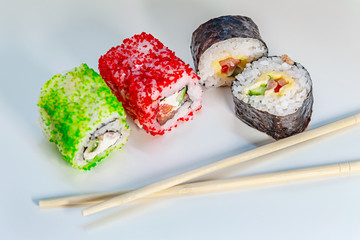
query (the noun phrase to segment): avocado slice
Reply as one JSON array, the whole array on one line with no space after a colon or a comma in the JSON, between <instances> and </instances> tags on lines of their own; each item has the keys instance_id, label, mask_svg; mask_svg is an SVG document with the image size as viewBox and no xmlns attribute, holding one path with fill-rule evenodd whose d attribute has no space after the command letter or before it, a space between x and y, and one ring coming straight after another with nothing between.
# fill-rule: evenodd
<instances>
[{"instance_id":1,"label":"avocado slice","mask_svg":"<svg viewBox=\"0 0 360 240\"><path fill-rule=\"evenodd\" d=\"M88 147L89 148L85 151L92 152L98 147L98 145L100 140L97 138L95 139L90 141Z\"/></svg>"},{"instance_id":2,"label":"avocado slice","mask_svg":"<svg viewBox=\"0 0 360 240\"><path fill-rule=\"evenodd\" d=\"M264 95L267 88L267 84L261 84L260 86L254 89L248 91L250 92L248 93L250 96L257 95Z\"/></svg>"},{"instance_id":3,"label":"avocado slice","mask_svg":"<svg viewBox=\"0 0 360 240\"><path fill-rule=\"evenodd\" d=\"M181 104L184 99L187 89L187 87L185 87L181 90L180 91L176 99L176 101L179 103L177 104Z\"/></svg>"}]
</instances>

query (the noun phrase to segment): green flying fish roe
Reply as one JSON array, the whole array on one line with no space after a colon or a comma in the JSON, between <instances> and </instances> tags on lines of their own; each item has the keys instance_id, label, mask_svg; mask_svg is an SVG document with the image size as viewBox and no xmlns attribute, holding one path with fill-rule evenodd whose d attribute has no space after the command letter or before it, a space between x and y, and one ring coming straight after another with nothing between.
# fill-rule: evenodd
<instances>
[{"instance_id":1,"label":"green flying fish roe","mask_svg":"<svg viewBox=\"0 0 360 240\"><path fill-rule=\"evenodd\" d=\"M107 117L116 115L119 119L122 125L122 129L126 131L125 137L127 137L129 127L126 122L126 117L122 105L113 94L100 75L86 65L85 63L64 74L57 74L47 81L43 87L40 96L38 104L40 111L43 128L50 141L56 144L64 159L70 163L73 167L85 170L89 170L116 148L120 149L124 145L122 144L114 148L111 148L98 155L84 165L80 166L74 163L74 159L80 151L82 155L84 141L89 139L85 138L91 132L95 131L97 126Z\"/></svg>"}]
</instances>

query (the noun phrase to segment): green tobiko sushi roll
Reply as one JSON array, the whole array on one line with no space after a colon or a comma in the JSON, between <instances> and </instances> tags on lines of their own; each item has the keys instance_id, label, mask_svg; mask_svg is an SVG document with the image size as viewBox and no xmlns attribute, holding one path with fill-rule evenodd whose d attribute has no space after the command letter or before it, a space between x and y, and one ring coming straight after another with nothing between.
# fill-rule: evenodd
<instances>
[{"instance_id":1,"label":"green tobiko sushi roll","mask_svg":"<svg viewBox=\"0 0 360 240\"><path fill-rule=\"evenodd\" d=\"M126 122L126 117L122 105L113 94L100 75L86 65L82 64L74 69L63 74L58 74L54 76L43 86L39 100L40 113L44 132L48 137L50 142L54 142L66 161L67 161L74 167L79 169L88 170L93 167L115 149L120 149L127 140L129 133L129 127Z\"/></svg>"}]
</instances>

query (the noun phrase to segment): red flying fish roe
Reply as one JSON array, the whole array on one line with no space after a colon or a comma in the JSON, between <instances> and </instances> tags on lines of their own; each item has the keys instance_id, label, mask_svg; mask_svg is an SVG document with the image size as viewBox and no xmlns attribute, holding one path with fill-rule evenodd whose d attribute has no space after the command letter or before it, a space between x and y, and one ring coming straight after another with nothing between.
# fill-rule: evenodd
<instances>
[{"instance_id":1,"label":"red flying fish roe","mask_svg":"<svg viewBox=\"0 0 360 240\"><path fill-rule=\"evenodd\" d=\"M192 70L189 65L184 63L180 58L176 57L174 52L165 47L160 41L149 34L143 33L124 40L121 45L110 49L105 55L100 57L99 62L99 70L106 83L112 90L132 118L148 132L154 135L162 135L166 131L170 131L172 127L176 127L178 121L186 121L191 120L193 116L193 112L200 110L202 90L198 82L199 78ZM169 89L175 86L179 79L184 79L184 76L189 79L187 83L188 89L193 88L200 93L200 102L195 109L190 108L186 115L181 117L170 126L162 126L156 121L156 116L159 106L159 100L164 97L164 91Z\"/></svg>"}]
</instances>

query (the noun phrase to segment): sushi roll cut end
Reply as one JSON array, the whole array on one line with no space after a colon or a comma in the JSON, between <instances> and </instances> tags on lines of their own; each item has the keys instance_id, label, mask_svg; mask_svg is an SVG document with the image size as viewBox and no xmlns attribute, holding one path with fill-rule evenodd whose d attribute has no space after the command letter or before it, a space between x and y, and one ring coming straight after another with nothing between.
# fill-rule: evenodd
<instances>
[{"instance_id":1,"label":"sushi roll cut end","mask_svg":"<svg viewBox=\"0 0 360 240\"><path fill-rule=\"evenodd\" d=\"M115 149L120 149L127 140L129 133L129 127L126 122L124 109L121 104L112 93L99 74L89 68L85 63L80 66L63 74L58 74L54 76L46 83L42 89L38 104L40 108L41 122L44 132L50 142L54 142L66 161L70 162L72 166L79 169L88 170L93 167Z\"/></svg>"},{"instance_id":2,"label":"sushi roll cut end","mask_svg":"<svg viewBox=\"0 0 360 240\"><path fill-rule=\"evenodd\" d=\"M309 74L303 66L293 61L285 54L280 57L265 57L253 62L246 67L242 73L238 75L232 85L232 92L235 105L235 112L238 118L250 126L268 134L275 139L281 139L295 134L304 131L308 125L311 118L313 101L312 88L312 82Z\"/></svg>"}]
</instances>

